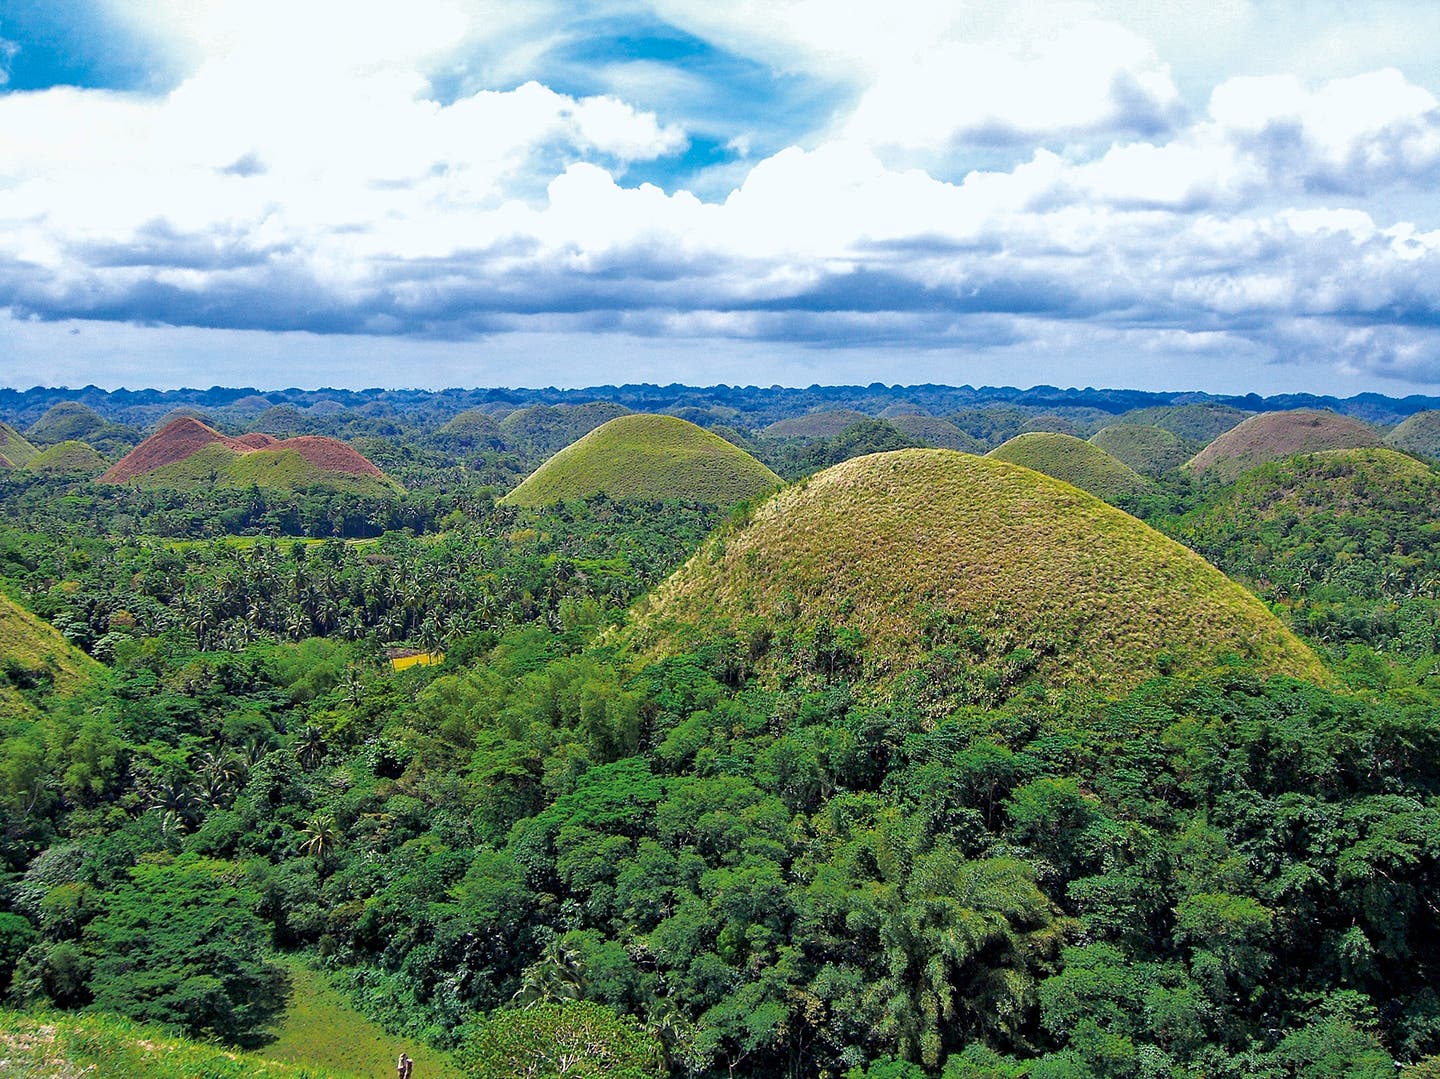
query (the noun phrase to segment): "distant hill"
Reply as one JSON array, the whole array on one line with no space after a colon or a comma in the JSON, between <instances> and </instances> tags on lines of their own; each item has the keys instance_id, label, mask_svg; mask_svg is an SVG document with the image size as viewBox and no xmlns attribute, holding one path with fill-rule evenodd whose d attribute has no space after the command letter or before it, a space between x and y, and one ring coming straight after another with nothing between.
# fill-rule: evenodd
<instances>
[{"instance_id":1,"label":"distant hill","mask_svg":"<svg viewBox=\"0 0 1440 1079\"><path fill-rule=\"evenodd\" d=\"M357 451L341 442L321 436L300 436L279 441L259 432L233 439L192 418L177 419L144 442L100 477L100 482L117 484L132 483L147 487L187 490L203 486L251 486L296 490L318 485L365 494L385 494L399 490L398 485Z\"/></svg>"},{"instance_id":2,"label":"distant hill","mask_svg":"<svg viewBox=\"0 0 1440 1079\"><path fill-rule=\"evenodd\" d=\"M630 408L608 401L592 401L581 404L560 406L536 405L511 412L498 422L506 448L531 458L546 457L559 451L608 421L632 413Z\"/></svg>"},{"instance_id":3,"label":"distant hill","mask_svg":"<svg viewBox=\"0 0 1440 1079\"><path fill-rule=\"evenodd\" d=\"M1384 439L1385 444L1395 449L1433 460L1440 459L1440 411L1430 410L1416 414L1397 425ZM0 453L5 448L0 445Z\"/></svg>"},{"instance_id":4,"label":"distant hill","mask_svg":"<svg viewBox=\"0 0 1440 1079\"><path fill-rule=\"evenodd\" d=\"M34 442L50 444L72 439L83 440L100 432L108 422L90 407L78 402L61 402L48 409L44 415L30 427L29 436Z\"/></svg>"},{"instance_id":5,"label":"distant hill","mask_svg":"<svg viewBox=\"0 0 1440 1079\"><path fill-rule=\"evenodd\" d=\"M868 414L854 410L843 409L824 411L783 419L765 427L760 433L772 437L800 438L813 439L832 438L854 424L872 419Z\"/></svg>"},{"instance_id":6,"label":"distant hill","mask_svg":"<svg viewBox=\"0 0 1440 1079\"><path fill-rule=\"evenodd\" d=\"M1243 472L1267 461L1300 453L1312 453L1325 450L1379 446L1382 440L1374 429L1357 420L1330 412L1311 410L1295 410L1286 412L1264 413L1251 417L1217 438L1187 462L1186 467L1198 473L1212 473L1223 479L1232 480Z\"/></svg>"},{"instance_id":7,"label":"distant hill","mask_svg":"<svg viewBox=\"0 0 1440 1079\"><path fill-rule=\"evenodd\" d=\"M1028 681L1120 694L1162 671L1208 666L1230 653L1253 661L1261 668L1324 682L1328 677L1316 657L1253 596L1192 552L1082 490L1006 462L940 450L907 450L858 458L827 470L762 502L746 523L713 538L639 607L628 630L631 645L649 657L667 654L729 630L756 647L806 632L820 633L829 648L857 638L868 665L858 676L885 681L921 664L960 698L995 703ZM781 654L759 656L760 668L785 661ZM940 648L945 660L926 658Z\"/></svg>"},{"instance_id":8,"label":"distant hill","mask_svg":"<svg viewBox=\"0 0 1440 1079\"><path fill-rule=\"evenodd\" d=\"M1167 430L1185 440L1200 443L1207 443L1241 423L1254 413L1229 405L1213 403L1190 403L1170 406L1156 406L1132 410L1119 417L1124 423L1156 426Z\"/></svg>"},{"instance_id":9,"label":"distant hill","mask_svg":"<svg viewBox=\"0 0 1440 1079\"><path fill-rule=\"evenodd\" d=\"M456 415L439 429L436 437L445 443L465 448L476 447L495 448L503 445L503 438L499 424L493 417L479 410L466 410Z\"/></svg>"},{"instance_id":10,"label":"distant hill","mask_svg":"<svg viewBox=\"0 0 1440 1079\"><path fill-rule=\"evenodd\" d=\"M6 422L0 421L0 468L16 468L23 467L37 455L38 449Z\"/></svg>"},{"instance_id":11,"label":"distant hill","mask_svg":"<svg viewBox=\"0 0 1440 1079\"><path fill-rule=\"evenodd\" d=\"M107 462L94 448L83 442L75 440L67 440L49 447L37 454L26 467L29 471L56 473L74 473L95 476L107 470Z\"/></svg>"},{"instance_id":12,"label":"distant hill","mask_svg":"<svg viewBox=\"0 0 1440 1079\"><path fill-rule=\"evenodd\" d=\"M17 718L30 714L31 708L24 695L25 690L51 690L63 693L75 691L101 669L97 663L73 646L53 627L0 593L0 718Z\"/></svg>"},{"instance_id":13,"label":"distant hill","mask_svg":"<svg viewBox=\"0 0 1440 1079\"><path fill-rule=\"evenodd\" d=\"M1020 433L1056 433L1074 436L1078 436L1081 431L1080 426L1069 418L1053 414L1042 414L1028 418L1021 426Z\"/></svg>"},{"instance_id":14,"label":"distant hill","mask_svg":"<svg viewBox=\"0 0 1440 1079\"><path fill-rule=\"evenodd\" d=\"M1072 436L1058 433L1033 432L1018 435L990 452L987 457L1024 466L1074 485L1108 501L1137 492L1147 486L1147 481L1134 470L1098 446Z\"/></svg>"},{"instance_id":15,"label":"distant hill","mask_svg":"<svg viewBox=\"0 0 1440 1079\"><path fill-rule=\"evenodd\" d=\"M1158 476L1180 467L1195 451L1193 445L1174 433L1162 427L1125 422L1104 427L1089 438L1090 443L1104 450L1137 472L1145 475Z\"/></svg>"},{"instance_id":16,"label":"distant hill","mask_svg":"<svg viewBox=\"0 0 1440 1079\"><path fill-rule=\"evenodd\" d=\"M614 418L555 455L501 501L518 505L542 505L604 493L614 498L683 499L725 505L751 498L782 485L782 479L752 456L721 437L677 417L637 414Z\"/></svg>"},{"instance_id":17,"label":"distant hill","mask_svg":"<svg viewBox=\"0 0 1440 1079\"><path fill-rule=\"evenodd\" d=\"M967 433L948 420L927 415L905 414L887 418L889 423L907 437L932 447L950 449L979 454L985 453L985 446L977 439Z\"/></svg>"}]
</instances>

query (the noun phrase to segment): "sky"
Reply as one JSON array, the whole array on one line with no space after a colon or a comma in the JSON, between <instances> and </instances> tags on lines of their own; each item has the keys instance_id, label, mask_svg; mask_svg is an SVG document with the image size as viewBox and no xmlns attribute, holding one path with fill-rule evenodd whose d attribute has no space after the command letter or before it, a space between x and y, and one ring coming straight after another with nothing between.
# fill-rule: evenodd
<instances>
[{"instance_id":1,"label":"sky","mask_svg":"<svg viewBox=\"0 0 1440 1079\"><path fill-rule=\"evenodd\" d=\"M0 386L580 386L610 383L1083 385L1235 393L1440 393L1440 3L1404 3L897 0L135 0L0 0Z\"/></svg>"}]
</instances>

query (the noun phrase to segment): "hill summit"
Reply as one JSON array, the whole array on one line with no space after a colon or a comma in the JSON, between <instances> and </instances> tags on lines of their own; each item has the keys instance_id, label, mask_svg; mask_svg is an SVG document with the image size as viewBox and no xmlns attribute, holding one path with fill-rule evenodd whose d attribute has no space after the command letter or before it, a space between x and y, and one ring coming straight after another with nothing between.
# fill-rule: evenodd
<instances>
[{"instance_id":1,"label":"hill summit","mask_svg":"<svg viewBox=\"0 0 1440 1079\"><path fill-rule=\"evenodd\" d=\"M1329 411L1301 409L1279 412L1268 412L1250 417L1217 438L1188 461L1186 467L1197 472L1212 471L1225 480L1232 480L1245 471L1268 461L1303 453L1380 446L1381 440L1376 431L1361 421Z\"/></svg>"},{"instance_id":2,"label":"hill summit","mask_svg":"<svg viewBox=\"0 0 1440 1079\"><path fill-rule=\"evenodd\" d=\"M754 457L717 435L678 417L635 413L612 419L553 456L501 501L519 505L543 505L603 493L618 499L679 499L725 505L748 499L779 487L784 481Z\"/></svg>"},{"instance_id":3,"label":"hill summit","mask_svg":"<svg viewBox=\"0 0 1440 1079\"><path fill-rule=\"evenodd\" d=\"M720 631L744 643L761 671L786 639L849 640L863 657L861 675L882 682L916 669L940 684L958 679L969 687L947 695L991 704L1028 681L1121 694L1160 672L1213 663L1232 653L1263 669L1323 682L1327 678L1318 659L1252 595L1197 555L1123 512L1066 483L1011 463L943 450L904 450L852 459L786 489L756 507L748 522L713 538L639 607L629 629L632 645L646 655L663 655L697 645Z\"/></svg>"},{"instance_id":4,"label":"hill summit","mask_svg":"<svg viewBox=\"0 0 1440 1079\"><path fill-rule=\"evenodd\" d=\"M1147 486L1147 481L1129 466L1102 448L1072 435L1056 432L1028 432L1017 435L992 451L986 456L1026 467L1072 484L1107 500L1138 492Z\"/></svg>"},{"instance_id":5,"label":"hill summit","mask_svg":"<svg viewBox=\"0 0 1440 1079\"><path fill-rule=\"evenodd\" d=\"M133 482L145 487L171 487L183 490L206 484L214 486L256 486L291 489L320 485L366 493L383 493L397 490L397 485L360 453L340 441L322 436L302 436L281 440L256 432L235 438L225 435L192 417L177 418L135 448L102 475L99 482L117 484Z\"/></svg>"}]
</instances>

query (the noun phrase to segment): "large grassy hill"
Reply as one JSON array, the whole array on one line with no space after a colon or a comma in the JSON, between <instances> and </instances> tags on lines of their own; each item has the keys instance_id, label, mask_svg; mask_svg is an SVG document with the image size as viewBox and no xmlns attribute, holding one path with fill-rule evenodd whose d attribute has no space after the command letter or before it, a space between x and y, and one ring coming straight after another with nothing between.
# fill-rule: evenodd
<instances>
[{"instance_id":1,"label":"large grassy hill","mask_svg":"<svg viewBox=\"0 0 1440 1079\"><path fill-rule=\"evenodd\" d=\"M1385 444L1397 450L1431 459L1440 459L1440 411L1426 411L1415 414L1398 424L1384 439ZM0 453L5 448L0 445Z\"/></svg>"},{"instance_id":2,"label":"large grassy hill","mask_svg":"<svg viewBox=\"0 0 1440 1079\"><path fill-rule=\"evenodd\" d=\"M55 443L72 439L82 440L99 432L107 426L107 421L90 407L78 402L61 402L48 409L44 415L31 426L28 437L39 443Z\"/></svg>"},{"instance_id":3,"label":"large grassy hill","mask_svg":"<svg viewBox=\"0 0 1440 1079\"><path fill-rule=\"evenodd\" d=\"M1108 501L1140 491L1148 482L1133 469L1098 446L1068 434L1048 432L1031 432L1018 435L990 452L989 457L1030 468L1079 487Z\"/></svg>"},{"instance_id":4,"label":"large grassy hill","mask_svg":"<svg viewBox=\"0 0 1440 1079\"><path fill-rule=\"evenodd\" d=\"M46 448L34 456L26 467L30 470L54 473L76 473L94 476L106 471L107 462L94 448L83 442L75 440L66 440Z\"/></svg>"},{"instance_id":5,"label":"large grassy hill","mask_svg":"<svg viewBox=\"0 0 1440 1079\"><path fill-rule=\"evenodd\" d=\"M516 505L545 505L604 492L614 498L679 499L725 505L751 498L780 486L781 479L748 453L715 434L677 417L639 414L614 418L555 455L502 500Z\"/></svg>"},{"instance_id":6,"label":"large grassy hill","mask_svg":"<svg viewBox=\"0 0 1440 1079\"><path fill-rule=\"evenodd\" d=\"M1135 471L1144 475L1157 476L1181 466L1194 452L1193 444L1163 427L1125 422L1106 426L1090 437L1090 443L1102 449Z\"/></svg>"},{"instance_id":7,"label":"large grassy hill","mask_svg":"<svg viewBox=\"0 0 1440 1079\"><path fill-rule=\"evenodd\" d=\"M753 653L805 631L848 635L864 653L869 670L860 673L880 684L917 665L948 679L967 667L977 668L980 699L1001 699L1032 678L1051 685L1083 686L1103 694L1120 694L1162 671L1212 663L1229 653L1254 661L1262 669L1324 681L1325 671L1314 655L1251 594L1186 548L1078 488L1006 462L940 450L907 450L859 458L833 467L764 501L745 524L714 538L657 590L629 628L635 647L652 656L690 647L718 629L749 641Z\"/></svg>"},{"instance_id":8,"label":"large grassy hill","mask_svg":"<svg viewBox=\"0 0 1440 1079\"><path fill-rule=\"evenodd\" d=\"M1360 421L1328 411L1303 409L1264 413L1249 418L1217 438L1188 461L1186 467L1198 473L1211 473L1225 480L1232 480L1248 469L1272 460L1297 454L1380 445L1381 439L1375 430Z\"/></svg>"}]
</instances>

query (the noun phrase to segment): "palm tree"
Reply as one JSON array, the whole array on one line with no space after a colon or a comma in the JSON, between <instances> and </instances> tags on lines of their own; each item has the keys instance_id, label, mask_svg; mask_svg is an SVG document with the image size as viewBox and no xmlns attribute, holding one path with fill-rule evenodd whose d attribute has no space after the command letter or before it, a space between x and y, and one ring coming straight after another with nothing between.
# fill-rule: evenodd
<instances>
[{"instance_id":1,"label":"palm tree","mask_svg":"<svg viewBox=\"0 0 1440 1079\"><path fill-rule=\"evenodd\" d=\"M308 856L315 858L322 870L326 867L328 860L338 843L341 836L337 823L333 815L327 812L321 812L312 815L302 830L305 837L301 844L301 851Z\"/></svg>"},{"instance_id":2,"label":"palm tree","mask_svg":"<svg viewBox=\"0 0 1440 1079\"><path fill-rule=\"evenodd\" d=\"M296 740L294 748L295 755L302 768L308 772L314 770L323 758L326 748L322 732L316 726L310 725L302 730Z\"/></svg>"},{"instance_id":3,"label":"palm tree","mask_svg":"<svg viewBox=\"0 0 1440 1079\"><path fill-rule=\"evenodd\" d=\"M524 970L520 987L511 999L527 1009L537 1003L583 1000L589 985L583 959L575 949L556 938L547 945L538 961Z\"/></svg>"}]
</instances>

